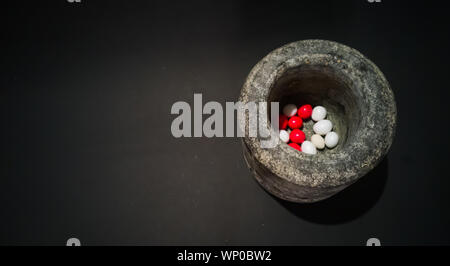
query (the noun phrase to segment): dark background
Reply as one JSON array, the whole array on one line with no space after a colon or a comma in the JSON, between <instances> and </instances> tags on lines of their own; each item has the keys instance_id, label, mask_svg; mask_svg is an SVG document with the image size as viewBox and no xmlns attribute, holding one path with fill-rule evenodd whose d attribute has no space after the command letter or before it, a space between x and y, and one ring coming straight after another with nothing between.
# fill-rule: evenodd
<instances>
[{"instance_id":1,"label":"dark background","mask_svg":"<svg viewBox=\"0 0 450 266\"><path fill-rule=\"evenodd\" d=\"M57 1L16 1L15 6L8 2L0 5L2 55L0 63L1 118L0 245L64 245L69 237L78 237L84 245L141 245L363 245L369 237L378 237L384 245L450 244L450 203L448 165L448 108L447 104L449 47L448 14L442 1L387 1L370 4L366 0L344 1L124 1L81 0L80 4ZM254 181L244 162L239 138L173 138L170 131L172 103L181 100L193 103L193 93L203 93L204 101L236 101L241 87L251 68L270 51L289 42L313 38L334 40L355 48L375 62L386 75L396 96L398 111L397 135L388 157L373 171L353 186L330 199L314 205L299 205L283 202L270 196Z\"/></svg>"}]
</instances>

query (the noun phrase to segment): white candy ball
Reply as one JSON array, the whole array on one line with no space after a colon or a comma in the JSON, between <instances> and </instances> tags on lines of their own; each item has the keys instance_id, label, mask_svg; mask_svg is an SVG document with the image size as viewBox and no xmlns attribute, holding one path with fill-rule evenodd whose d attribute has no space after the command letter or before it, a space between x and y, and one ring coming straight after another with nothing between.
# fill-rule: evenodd
<instances>
[{"instance_id":1,"label":"white candy ball","mask_svg":"<svg viewBox=\"0 0 450 266\"><path fill-rule=\"evenodd\" d=\"M313 129L315 133L323 136L324 135L325 135L332 130L333 125L332 125L331 121L327 120L322 120L314 124Z\"/></svg>"},{"instance_id":2,"label":"white candy ball","mask_svg":"<svg viewBox=\"0 0 450 266\"><path fill-rule=\"evenodd\" d=\"M313 109L311 117L313 119L311 120L318 121L322 120L326 118L327 113L326 109L322 106L317 106Z\"/></svg>"},{"instance_id":3,"label":"white candy ball","mask_svg":"<svg viewBox=\"0 0 450 266\"><path fill-rule=\"evenodd\" d=\"M308 141L304 141L301 146L302 152L307 153L305 154L315 155L317 152L316 148L312 142Z\"/></svg>"},{"instance_id":4,"label":"white candy ball","mask_svg":"<svg viewBox=\"0 0 450 266\"><path fill-rule=\"evenodd\" d=\"M288 143L290 138L289 139L289 134L288 132L284 130L280 130L280 137L281 141L285 142L283 143Z\"/></svg>"},{"instance_id":5,"label":"white candy ball","mask_svg":"<svg viewBox=\"0 0 450 266\"><path fill-rule=\"evenodd\" d=\"M325 144L329 149L333 148L338 144L339 138L338 134L334 132L329 132L325 137Z\"/></svg>"},{"instance_id":6,"label":"white candy ball","mask_svg":"<svg viewBox=\"0 0 450 266\"><path fill-rule=\"evenodd\" d=\"M283 114L287 116L288 117L290 117L294 116L297 112L297 107L293 104L287 104L289 105L284 106L283 110Z\"/></svg>"},{"instance_id":7,"label":"white candy ball","mask_svg":"<svg viewBox=\"0 0 450 266\"><path fill-rule=\"evenodd\" d=\"M316 134L311 137L311 141L317 149L323 149L325 146L325 141L323 137L317 134Z\"/></svg>"}]
</instances>

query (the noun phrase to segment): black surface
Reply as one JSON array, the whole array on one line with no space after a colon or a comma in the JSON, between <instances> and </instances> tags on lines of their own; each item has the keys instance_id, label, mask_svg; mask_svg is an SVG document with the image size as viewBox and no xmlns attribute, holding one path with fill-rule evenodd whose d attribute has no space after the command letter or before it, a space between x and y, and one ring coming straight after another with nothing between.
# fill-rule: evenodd
<instances>
[{"instance_id":1,"label":"black surface","mask_svg":"<svg viewBox=\"0 0 450 266\"><path fill-rule=\"evenodd\" d=\"M0 244L45 244L64 245L68 237L78 237L84 245L108 244L249 245L363 245L369 237L378 237L384 245L450 244L450 203L448 167L448 103L448 15L441 1L387 1L371 4L366 1L300 1L268 3L247 1L101 1L83 0L80 4L62 1L39 1L4 3L0 9L2 47L1 76L2 172L0 182L1 217L0 222ZM193 104L193 92L203 93L204 101L236 101L241 87L251 68L270 51L288 42L312 38L334 40L355 48L374 61L386 75L396 95L399 120L396 139L388 156L379 167L349 189L326 201L308 206L295 205L278 200L263 191L251 177L243 160L239 138L173 138L170 132L172 103L181 100Z\"/></svg>"}]
</instances>

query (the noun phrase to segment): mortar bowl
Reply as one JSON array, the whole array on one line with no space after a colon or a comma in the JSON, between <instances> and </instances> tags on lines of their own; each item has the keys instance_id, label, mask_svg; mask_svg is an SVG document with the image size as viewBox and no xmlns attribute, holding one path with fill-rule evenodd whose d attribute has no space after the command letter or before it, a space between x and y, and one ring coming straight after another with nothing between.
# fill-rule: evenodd
<instances>
[{"instance_id":1,"label":"mortar bowl","mask_svg":"<svg viewBox=\"0 0 450 266\"><path fill-rule=\"evenodd\" d=\"M397 113L394 95L386 78L376 65L356 50L339 43L323 40L306 40L291 43L274 50L257 63L248 76L238 99L244 104L251 102L279 102L280 109L286 104L293 103L297 105L307 104L324 106L327 110L327 118L333 122L333 130L339 134L340 139L337 148L321 150L313 156L298 151L281 142L274 148L263 148L261 144L262 138L245 136L242 140L244 157L253 175L261 186L276 197L292 202L309 203L320 201L330 197L352 184L375 167L388 152L394 138L397 120ZM313 121L305 121L304 125L306 137L311 138ZM267 108L266 115L270 119L270 108Z\"/></svg>"}]
</instances>

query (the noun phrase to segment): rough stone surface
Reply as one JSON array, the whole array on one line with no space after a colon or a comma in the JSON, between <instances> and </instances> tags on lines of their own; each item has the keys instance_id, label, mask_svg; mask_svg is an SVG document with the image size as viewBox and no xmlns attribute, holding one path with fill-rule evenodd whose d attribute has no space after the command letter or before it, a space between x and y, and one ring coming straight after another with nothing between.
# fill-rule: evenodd
<instances>
[{"instance_id":1,"label":"rough stone surface","mask_svg":"<svg viewBox=\"0 0 450 266\"><path fill-rule=\"evenodd\" d=\"M324 40L306 40L288 44L275 50L262 59L251 71L241 91L240 102L265 102L280 101L280 108L290 99L303 100L315 106L319 105L326 106L328 113L327 117L335 124L333 130L339 134L340 140L337 147L331 150L322 151L313 156L301 153L281 142L275 148L265 149L261 147L261 138L243 137L244 157L256 180L269 192L282 199L295 202L314 202L326 199L350 185L374 168L387 153L392 143L395 132L397 112L393 93L384 75L373 63L356 50L338 43ZM248 128L247 121L240 125ZM312 132L305 132L310 139ZM313 121L305 121L306 127Z\"/></svg>"}]
</instances>

